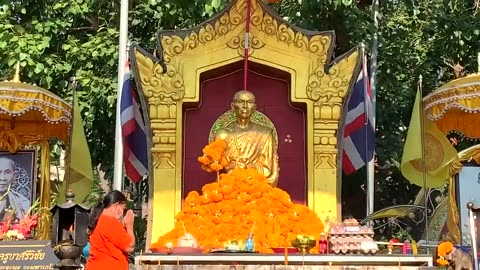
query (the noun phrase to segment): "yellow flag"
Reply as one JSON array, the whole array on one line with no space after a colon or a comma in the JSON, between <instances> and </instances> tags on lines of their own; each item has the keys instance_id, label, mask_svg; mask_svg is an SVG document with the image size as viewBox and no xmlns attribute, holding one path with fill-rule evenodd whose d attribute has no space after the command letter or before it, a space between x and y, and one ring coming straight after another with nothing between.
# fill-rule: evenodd
<instances>
[{"instance_id":1,"label":"yellow flag","mask_svg":"<svg viewBox=\"0 0 480 270\"><path fill-rule=\"evenodd\" d=\"M80 108L76 99L74 99L72 132L70 158L70 175L66 175L61 188L58 200L62 204L65 200L65 192L69 187L75 195L75 203L82 203L91 191L93 184L93 172L91 158L84 130ZM69 186L67 187L67 181Z\"/></svg>"},{"instance_id":2,"label":"yellow flag","mask_svg":"<svg viewBox=\"0 0 480 270\"><path fill-rule=\"evenodd\" d=\"M436 125L425 117L422 102L420 91L417 91L415 102L404 148L401 165L401 173L413 184L424 187L423 181L422 140L420 112L422 112L424 127L424 140L425 156L426 178L426 187L431 188L438 187L445 183L449 176L448 174L449 170L448 165L450 161L457 157L457 153L455 149L450 143L446 137L436 126Z\"/></svg>"}]
</instances>

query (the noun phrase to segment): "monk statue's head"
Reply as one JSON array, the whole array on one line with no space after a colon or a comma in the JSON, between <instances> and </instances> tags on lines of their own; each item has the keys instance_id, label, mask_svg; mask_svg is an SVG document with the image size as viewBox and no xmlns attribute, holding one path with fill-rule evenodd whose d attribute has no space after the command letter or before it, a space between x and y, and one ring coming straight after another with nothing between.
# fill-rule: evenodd
<instances>
[{"instance_id":1,"label":"monk statue's head","mask_svg":"<svg viewBox=\"0 0 480 270\"><path fill-rule=\"evenodd\" d=\"M235 113L238 119L248 119L252 116L256 109L256 105L255 96L252 92L245 90L241 90L234 94L233 100L231 104L232 109Z\"/></svg>"},{"instance_id":2,"label":"monk statue's head","mask_svg":"<svg viewBox=\"0 0 480 270\"><path fill-rule=\"evenodd\" d=\"M8 190L9 186L13 183L15 175L15 164L13 160L9 158L5 157L0 157L0 194L4 194Z\"/></svg>"}]
</instances>

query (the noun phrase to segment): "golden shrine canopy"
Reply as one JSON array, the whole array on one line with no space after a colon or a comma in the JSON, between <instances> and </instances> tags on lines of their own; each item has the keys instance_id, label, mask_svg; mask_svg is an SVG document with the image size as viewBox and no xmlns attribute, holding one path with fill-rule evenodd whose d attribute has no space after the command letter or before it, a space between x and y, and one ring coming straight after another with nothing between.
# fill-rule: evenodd
<instances>
[{"instance_id":1,"label":"golden shrine canopy","mask_svg":"<svg viewBox=\"0 0 480 270\"><path fill-rule=\"evenodd\" d=\"M30 85L19 81L5 81L0 83L0 124L3 128L2 135L6 132L12 132L17 136L23 136L23 144L29 144L28 139L24 136L36 134L35 140L38 141L38 137L45 138L50 138L55 137L65 142L68 142L68 135L70 127L71 115L71 105L56 95L44 89L34 85ZM11 150L16 148L13 144L5 148ZM12 137L12 133L6 136Z\"/></svg>"},{"instance_id":2,"label":"golden shrine canopy","mask_svg":"<svg viewBox=\"0 0 480 270\"><path fill-rule=\"evenodd\" d=\"M466 137L476 139L480 139L480 131L474 123L480 123L480 90L480 73L476 73L452 81L435 90L424 98L424 109L428 118L436 123L437 127L444 133L455 131L462 133Z\"/></svg>"}]
</instances>

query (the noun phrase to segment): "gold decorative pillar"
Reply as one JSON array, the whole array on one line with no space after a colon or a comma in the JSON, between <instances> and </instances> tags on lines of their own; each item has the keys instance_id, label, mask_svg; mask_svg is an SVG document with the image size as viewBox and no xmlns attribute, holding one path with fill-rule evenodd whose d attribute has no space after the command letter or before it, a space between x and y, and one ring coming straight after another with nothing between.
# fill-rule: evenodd
<instances>
[{"instance_id":1,"label":"gold decorative pillar","mask_svg":"<svg viewBox=\"0 0 480 270\"><path fill-rule=\"evenodd\" d=\"M246 0L235 0L218 15L192 29L159 33L159 59L134 46L131 52L134 66L133 70L142 91L146 95L150 116L150 122L153 133L153 146L152 151L154 158L153 180L150 187L153 191L151 199L151 237L147 242L155 241L161 235L173 227L175 214L180 210L182 194L182 153L183 149L182 134L182 112L183 102L198 102L200 97L200 75L204 72L243 60L244 49L246 10ZM332 58L334 39L334 32L311 32L290 25L269 9L260 1L252 0L252 10L249 61L269 66L290 73L290 91L291 101L305 103L307 110L307 127L306 136L307 160L308 206L322 218L337 219L340 215L340 183L337 173L337 133L340 121L343 101L352 84L355 70L359 68L359 56L357 48L336 59Z\"/></svg>"},{"instance_id":2,"label":"gold decorative pillar","mask_svg":"<svg viewBox=\"0 0 480 270\"><path fill-rule=\"evenodd\" d=\"M314 175L312 180L308 184L308 205L324 220L337 221L341 220L341 175L336 175L342 171L337 167L338 151L338 142L337 140L343 105L343 101L352 85L352 80L355 69L358 69L359 57L358 50L353 50L343 57L326 72L323 70L325 66L318 66L313 73L310 74L307 87L307 94L313 104L313 112L309 115L309 119L313 119L313 159L309 160L309 165L314 168Z\"/></svg>"},{"instance_id":3,"label":"gold decorative pillar","mask_svg":"<svg viewBox=\"0 0 480 270\"><path fill-rule=\"evenodd\" d=\"M313 140L314 148L313 160L314 174L314 181L309 182L309 204L324 221L327 218L332 221L341 218L341 183L338 179L337 174L337 140L336 133L338 129L340 113L333 113L336 108L338 111L341 106L336 106L333 108L328 104L315 103L314 108L314 136Z\"/></svg>"},{"instance_id":4,"label":"gold decorative pillar","mask_svg":"<svg viewBox=\"0 0 480 270\"><path fill-rule=\"evenodd\" d=\"M179 101L184 97L184 90L182 77L177 73L172 71L172 65L163 66L156 63L150 58L143 57L140 51L135 50L136 66L138 69L140 82L143 92L147 99L147 104L149 111L150 124L153 135L152 142L153 168L153 173L154 185L149 186L153 191L153 200L150 214L155 218L154 226L148 226L153 229L151 237L154 239L168 231L174 224L174 216L181 208L181 193L182 189L181 180L181 167L176 165L181 163L181 153L178 146L181 141L182 106Z\"/></svg>"},{"instance_id":5,"label":"gold decorative pillar","mask_svg":"<svg viewBox=\"0 0 480 270\"><path fill-rule=\"evenodd\" d=\"M41 143L41 166L40 173L41 171L40 184L40 201L39 218L37 239L46 240L50 239L51 235L51 214L50 210L51 204L51 191L50 168L50 148L48 140L43 140Z\"/></svg>"}]
</instances>

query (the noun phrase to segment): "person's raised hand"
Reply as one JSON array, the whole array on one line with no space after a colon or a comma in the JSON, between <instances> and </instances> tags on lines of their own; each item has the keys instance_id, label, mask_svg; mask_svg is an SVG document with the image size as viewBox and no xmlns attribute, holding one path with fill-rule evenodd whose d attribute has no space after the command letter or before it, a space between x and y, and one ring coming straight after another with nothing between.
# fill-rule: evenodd
<instances>
[{"instance_id":1,"label":"person's raised hand","mask_svg":"<svg viewBox=\"0 0 480 270\"><path fill-rule=\"evenodd\" d=\"M134 214L132 210L128 210L125 215L123 220L125 227L129 228L133 228L134 218Z\"/></svg>"}]
</instances>

